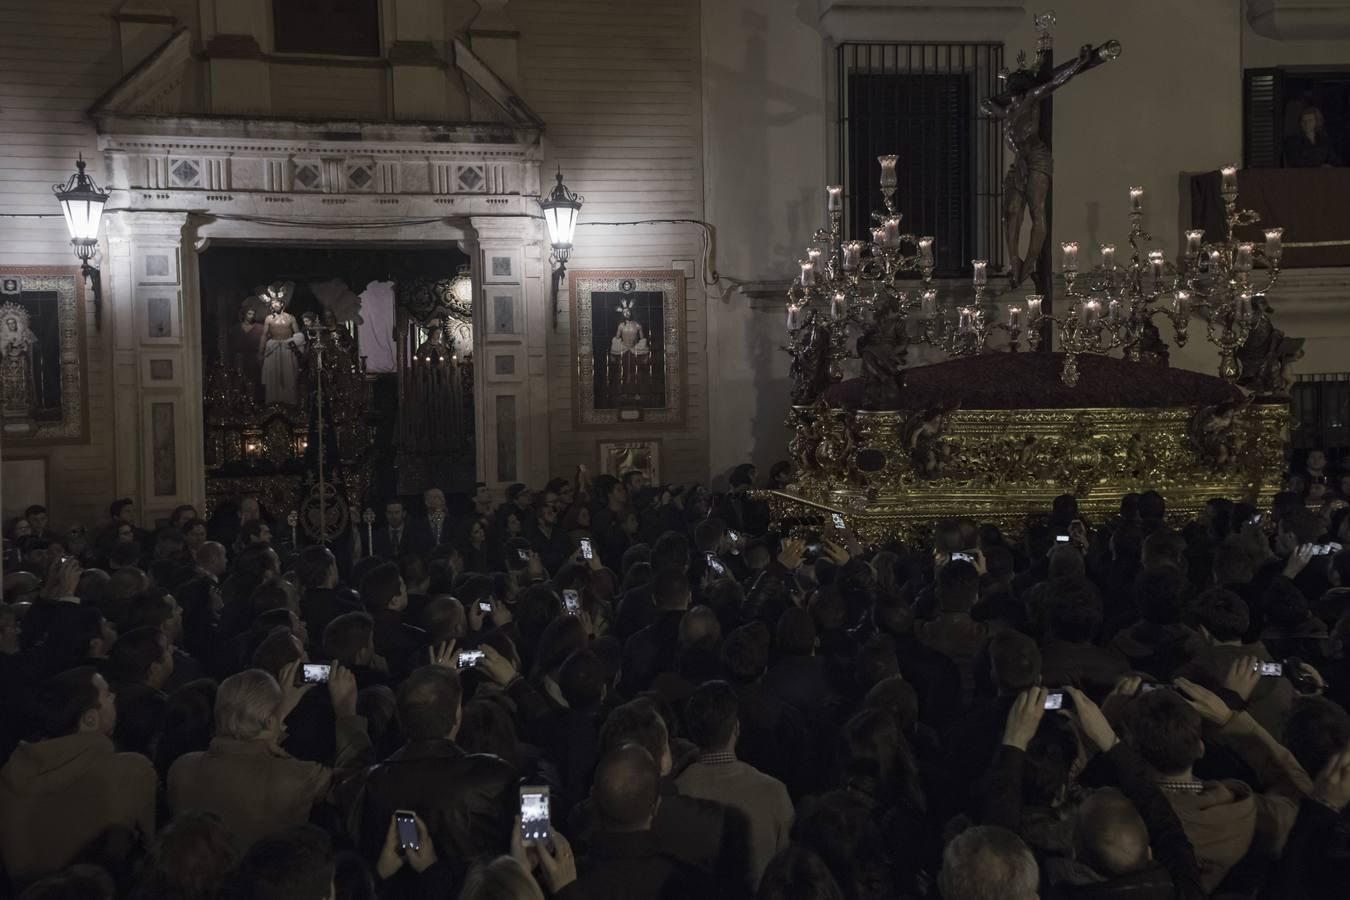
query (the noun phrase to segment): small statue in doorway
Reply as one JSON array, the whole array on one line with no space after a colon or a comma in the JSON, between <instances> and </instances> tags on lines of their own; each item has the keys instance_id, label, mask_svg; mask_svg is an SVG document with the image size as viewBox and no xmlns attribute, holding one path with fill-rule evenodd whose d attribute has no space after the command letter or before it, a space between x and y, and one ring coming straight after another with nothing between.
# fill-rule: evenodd
<instances>
[{"instance_id":1,"label":"small statue in doorway","mask_svg":"<svg viewBox=\"0 0 1350 900\"><path fill-rule=\"evenodd\" d=\"M792 345L786 349L794 358L789 370L793 385L791 392L791 403L800 406L809 405L819 399L831 382L831 338L828 327L819 320L815 310L808 309L803 323L794 335Z\"/></svg>"}]
</instances>

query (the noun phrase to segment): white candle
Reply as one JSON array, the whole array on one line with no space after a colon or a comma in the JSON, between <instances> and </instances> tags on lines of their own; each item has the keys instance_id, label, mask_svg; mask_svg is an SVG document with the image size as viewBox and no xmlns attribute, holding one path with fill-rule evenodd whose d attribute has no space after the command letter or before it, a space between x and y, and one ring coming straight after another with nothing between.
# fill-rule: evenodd
<instances>
[{"instance_id":1,"label":"white candle","mask_svg":"<svg viewBox=\"0 0 1350 900\"><path fill-rule=\"evenodd\" d=\"M900 242L900 227L902 218L899 214L885 218L884 223L886 245L891 248L898 247Z\"/></svg>"},{"instance_id":2,"label":"white candle","mask_svg":"<svg viewBox=\"0 0 1350 900\"><path fill-rule=\"evenodd\" d=\"M1022 308L1018 306L1009 306L1007 312L1007 323L1010 330L1016 331L1021 329L1022 315Z\"/></svg>"},{"instance_id":3,"label":"white candle","mask_svg":"<svg viewBox=\"0 0 1350 900\"><path fill-rule=\"evenodd\" d=\"M1033 322L1041 317L1043 297L1040 295L1031 294L1025 296L1028 318Z\"/></svg>"},{"instance_id":4,"label":"white candle","mask_svg":"<svg viewBox=\"0 0 1350 900\"><path fill-rule=\"evenodd\" d=\"M863 241L854 240L846 242L841 246L842 258L842 267L845 272L851 272L856 271L859 265L862 251L865 245Z\"/></svg>"},{"instance_id":5,"label":"white candle","mask_svg":"<svg viewBox=\"0 0 1350 900\"><path fill-rule=\"evenodd\" d=\"M1165 263L1164 254L1159 250L1153 250L1148 254L1153 282L1156 289L1161 289L1165 268Z\"/></svg>"},{"instance_id":6,"label":"white candle","mask_svg":"<svg viewBox=\"0 0 1350 900\"><path fill-rule=\"evenodd\" d=\"M1203 242L1204 234L1204 229L1192 229L1185 232L1187 241L1186 246L1186 256L1191 259L1197 258L1201 250L1201 246Z\"/></svg>"},{"instance_id":7,"label":"white candle","mask_svg":"<svg viewBox=\"0 0 1350 900\"><path fill-rule=\"evenodd\" d=\"M818 265L822 252L820 248L816 247L811 247L807 249L808 259L813 263Z\"/></svg>"},{"instance_id":8,"label":"white candle","mask_svg":"<svg viewBox=\"0 0 1350 900\"><path fill-rule=\"evenodd\" d=\"M789 303L787 307L786 328L790 331L796 330L799 326L799 319L800 305L793 303Z\"/></svg>"},{"instance_id":9,"label":"white candle","mask_svg":"<svg viewBox=\"0 0 1350 900\"><path fill-rule=\"evenodd\" d=\"M1078 254L1079 246L1076 241L1067 241L1061 243L1062 257L1062 268L1065 273L1076 273L1078 270Z\"/></svg>"},{"instance_id":10,"label":"white candle","mask_svg":"<svg viewBox=\"0 0 1350 900\"><path fill-rule=\"evenodd\" d=\"M1122 306L1119 299L1114 298L1108 303L1107 310L1107 318L1110 323L1117 324L1121 321L1122 315Z\"/></svg>"},{"instance_id":11,"label":"white candle","mask_svg":"<svg viewBox=\"0 0 1350 900\"><path fill-rule=\"evenodd\" d=\"M871 231L873 248L873 253L879 253L887 244L887 240L886 229L884 225L872 227Z\"/></svg>"},{"instance_id":12,"label":"white candle","mask_svg":"<svg viewBox=\"0 0 1350 900\"><path fill-rule=\"evenodd\" d=\"M843 208L843 185L827 185L827 212L841 212Z\"/></svg>"},{"instance_id":13,"label":"white candle","mask_svg":"<svg viewBox=\"0 0 1350 900\"><path fill-rule=\"evenodd\" d=\"M1140 186L1132 186L1129 190L1130 205L1131 213L1142 213L1143 203L1144 188Z\"/></svg>"},{"instance_id":14,"label":"white candle","mask_svg":"<svg viewBox=\"0 0 1350 900\"><path fill-rule=\"evenodd\" d=\"M922 236L918 239L919 261L921 266L928 267L932 267L934 262L933 247L934 237L930 236Z\"/></svg>"},{"instance_id":15,"label":"white candle","mask_svg":"<svg viewBox=\"0 0 1350 900\"><path fill-rule=\"evenodd\" d=\"M1236 166L1230 165L1221 168L1221 193L1226 200L1230 200L1236 197L1238 190L1238 170Z\"/></svg>"},{"instance_id":16,"label":"white candle","mask_svg":"<svg viewBox=\"0 0 1350 900\"><path fill-rule=\"evenodd\" d=\"M847 298L843 291L837 291L832 295L830 311L832 319L838 319L842 318L846 315L847 307Z\"/></svg>"},{"instance_id":17,"label":"white candle","mask_svg":"<svg viewBox=\"0 0 1350 900\"><path fill-rule=\"evenodd\" d=\"M1273 266L1278 265L1282 255L1282 240L1283 228L1273 228L1265 231L1265 255L1269 265Z\"/></svg>"},{"instance_id":18,"label":"white candle","mask_svg":"<svg viewBox=\"0 0 1350 900\"><path fill-rule=\"evenodd\" d=\"M815 283L815 279L814 262L807 260L799 260L800 270L800 283L802 287L807 288L812 287Z\"/></svg>"},{"instance_id":19,"label":"white candle","mask_svg":"<svg viewBox=\"0 0 1350 900\"><path fill-rule=\"evenodd\" d=\"M1209 254L1209 268L1212 275L1221 271L1223 263L1223 255L1221 251L1217 249L1212 249Z\"/></svg>"},{"instance_id":20,"label":"white candle","mask_svg":"<svg viewBox=\"0 0 1350 900\"><path fill-rule=\"evenodd\" d=\"M1254 315L1253 297L1251 293L1244 291L1239 294L1237 300L1237 316L1240 321L1248 321L1252 319Z\"/></svg>"},{"instance_id":21,"label":"white candle","mask_svg":"<svg viewBox=\"0 0 1350 900\"><path fill-rule=\"evenodd\" d=\"M1102 265L1105 270L1110 271L1115 270L1115 259L1116 245L1109 243L1105 243L1100 246L1102 261Z\"/></svg>"},{"instance_id":22,"label":"white candle","mask_svg":"<svg viewBox=\"0 0 1350 900\"><path fill-rule=\"evenodd\" d=\"M1254 245L1250 242L1239 242L1237 247L1234 265L1235 270L1241 272L1246 272L1251 271L1253 264Z\"/></svg>"},{"instance_id":23,"label":"white candle","mask_svg":"<svg viewBox=\"0 0 1350 900\"><path fill-rule=\"evenodd\" d=\"M982 259L978 260L972 260L973 274L973 284L978 287L982 287L988 284L988 260Z\"/></svg>"},{"instance_id":24,"label":"white candle","mask_svg":"<svg viewBox=\"0 0 1350 900\"><path fill-rule=\"evenodd\" d=\"M898 157L890 154L877 157L881 168L880 180L881 186L884 192L894 191L897 184L897 174L896 169Z\"/></svg>"},{"instance_id":25,"label":"white candle","mask_svg":"<svg viewBox=\"0 0 1350 900\"><path fill-rule=\"evenodd\" d=\"M974 331L974 321L973 310L968 307L962 307L959 313L959 331L963 333L969 333Z\"/></svg>"},{"instance_id":26,"label":"white candle","mask_svg":"<svg viewBox=\"0 0 1350 900\"><path fill-rule=\"evenodd\" d=\"M1175 317L1180 320L1188 319L1189 315L1189 306L1191 295L1189 291L1185 290L1178 290L1175 295L1172 306L1172 310Z\"/></svg>"},{"instance_id":27,"label":"white candle","mask_svg":"<svg viewBox=\"0 0 1350 900\"><path fill-rule=\"evenodd\" d=\"M1096 300L1088 300L1083 306L1083 322L1084 326L1090 328L1096 326L1100 317L1100 303Z\"/></svg>"},{"instance_id":28,"label":"white candle","mask_svg":"<svg viewBox=\"0 0 1350 900\"><path fill-rule=\"evenodd\" d=\"M931 318L936 315L937 301L937 291L932 289L923 290L921 297L920 313L923 318Z\"/></svg>"}]
</instances>

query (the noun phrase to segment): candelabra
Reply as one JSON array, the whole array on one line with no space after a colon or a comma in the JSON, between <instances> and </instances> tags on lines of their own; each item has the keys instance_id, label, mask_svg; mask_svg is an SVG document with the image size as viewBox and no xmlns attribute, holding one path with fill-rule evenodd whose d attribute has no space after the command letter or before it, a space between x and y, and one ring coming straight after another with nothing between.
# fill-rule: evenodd
<instances>
[{"instance_id":1,"label":"candelabra","mask_svg":"<svg viewBox=\"0 0 1350 900\"><path fill-rule=\"evenodd\" d=\"M971 305L946 307L940 303L932 280L935 266L934 237L901 231L903 216L896 205L897 156L878 156L884 210L872 213L871 241L842 239L843 185L826 186L828 226L816 232L787 296L787 329L793 341L789 351L800 359L823 348L809 346L822 326L828 331L828 361L813 359L809 365L834 381L841 379L843 361L858 356L847 347L851 327L868 339L884 339L903 365L907 346L926 343L947 355L960 356L984 352L995 332L1004 330L1015 348L1021 333L1021 308L1010 309L1008 321L998 321L996 308L986 302L988 287L988 261L973 260L974 301Z\"/></svg>"},{"instance_id":2,"label":"candelabra","mask_svg":"<svg viewBox=\"0 0 1350 900\"><path fill-rule=\"evenodd\" d=\"M1129 261L1118 265L1115 244L1101 244L1099 262L1086 273L1079 268L1079 243L1070 240L1061 244L1061 271L1070 305L1062 317L1043 316L1038 296L1027 297L1033 350L1039 337L1036 325L1048 318L1054 323L1065 358L1063 381L1071 386L1077 382L1077 356L1090 353L1105 354L1120 347L1131 361L1139 361L1151 339L1156 340L1153 320L1160 316L1170 321L1177 346L1186 344L1190 317L1195 314L1205 322L1207 339L1220 351L1219 375L1232 382L1240 374L1233 355L1268 312L1255 298L1265 295L1278 281L1283 231L1279 227L1266 230L1263 250L1236 238L1235 228L1260 222L1256 212L1237 209L1237 168L1229 165L1221 170L1221 192L1225 206L1225 233L1221 242L1206 243L1202 229L1186 231L1186 246L1179 264L1169 261L1162 250L1145 248L1152 238L1142 227L1144 189L1130 187ZM1251 275L1256 261L1263 261L1267 272L1263 286L1254 286Z\"/></svg>"}]
</instances>

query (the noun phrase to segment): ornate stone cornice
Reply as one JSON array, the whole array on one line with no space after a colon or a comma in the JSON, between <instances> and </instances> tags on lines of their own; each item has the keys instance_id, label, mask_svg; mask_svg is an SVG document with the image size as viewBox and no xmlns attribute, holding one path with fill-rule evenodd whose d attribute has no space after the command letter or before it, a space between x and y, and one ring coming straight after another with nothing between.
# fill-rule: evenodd
<instances>
[{"instance_id":1,"label":"ornate stone cornice","mask_svg":"<svg viewBox=\"0 0 1350 900\"><path fill-rule=\"evenodd\" d=\"M1246 0L1246 17L1254 31L1265 37L1281 40L1334 40L1350 38L1350 0Z\"/></svg>"}]
</instances>

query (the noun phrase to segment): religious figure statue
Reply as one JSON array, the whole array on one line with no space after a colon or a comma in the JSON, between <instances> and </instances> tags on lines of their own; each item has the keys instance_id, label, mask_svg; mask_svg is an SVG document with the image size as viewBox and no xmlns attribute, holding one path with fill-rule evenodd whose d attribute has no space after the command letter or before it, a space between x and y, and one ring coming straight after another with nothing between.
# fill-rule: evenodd
<instances>
[{"instance_id":1,"label":"religious figure statue","mask_svg":"<svg viewBox=\"0 0 1350 900\"><path fill-rule=\"evenodd\" d=\"M1268 303L1264 316L1259 305L1266 302L1260 295L1252 297L1256 308L1256 322L1243 344L1236 350L1235 357L1241 369L1237 384L1256 396L1281 398L1288 397L1293 380L1292 365L1303 357L1304 338L1289 338L1283 331L1275 327L1270 317Z\"/></svg>"},{"instance_id":2,"label":"religious figure statue","mask_svg":"<svg viewBox=\"0 0 1350 900\"><path fill-rule=\"evenodd\" d=\"M1223 468L1236 463L1240 437L1236 425L1241 414L1250 404L1250 398L1239 399L1200 409L1190 423L1190 434L1202 457L1218 468Z\"/></svg>"},{"instance_id":3,"label":"religious figure statue","mask_svg":"<svg viewBox=\"0 0 1350 900\"><path fill-rule=\"evenodd\" d=\"M257 307L252 297L243 303L240 308L238 328L232 329L230 341L232 361L238 368L250 385L256 386L261 383L260 351L263 347L264 326L257 318Z\"/></svg>"},{"instance_id":4,"label":"religious figure statue","mask_svg":"<svg viewBox=\"0 0 1350 900\"><path fill-rule=\"evenodd\" d=\"M299 359L306 346L306 338L295 317L285 310L295 288L292 282L270 284L262 293L262 297L268 304L270 311L263 324L264 340L258 350L265 404L280 403L293 407L300 403Z\"/></svg>"},{"instance_id":5,"label":"religious figure statue","mask_svg":"<svg viewBox=\"0 0 1350 900\"><path fill-rule=\"evenodd\" d=\"M948 457L948 451L944 444L943 438L950 425L950 414L960 407L960 401L935 405L912 415L903 428L902 437L910 452L912 464L917 475L925 480L934 480L942 477L942 471Z\"/></svg>"},{"instance_id":6,"label":"religious figure statue","mask_svg":"<svg viewBox=\"0 0 1350 900\"><path fill-rule=\"evenodd\" d=\"M981 108L986 114L1004 120L1004 140L1014 157L1004 179L1004 230L1011 287L1016 288L1030 275L1047 237L1046 206L1051 186L1053 163L1051 147L1041 135L1041 103L1055 91L1083 72L1119 55L1120 44L1112 40L1095 49L1090 45L1083 46L1076 58L1055 68L1045 77L1037 73L1040 61L1050 48L1048 32L1053 20L1047 16L1037 16L1036 28L1041 34L1041 46L1037 54L1037 64L1031 68L1021 67L1006 76L1006 91L982 101ZM1019 254L1023 214L1029 214L1032 225L1025 257Z\"/></svg>"},{"instance_id":7,"label":"religious figure statue","mask_svg":"<svg viewBox=\"0 0 1350 900\"><path fill-rule=\"evenodd\" d=\"M0 306L0 379L3 385L3 416L29 418L40 404L37 357L40 351L37 337L31 329L28 311L14 302Z\"/></svg>"},{"instance_id":8,"label":"religious figure statue","mask_svg":"<svg viewBox=\"0 0 1350 900\"><path fill-rule=\"evenodd\" d=\"M641 325L634 320L634 301L630 298L624 298L616 310L622 317L616 328L616 332L611 341L610 355L611 361L610 375L611 387L617 397L637 398L641 395L640 372L640 363L646 363L650 357L648 342Z\"/></svg>"},{"instance_id":9,"label":"religious figure statue","mask_svg":"<svg viewBox=\"0 0 1350 900\"><path fill-rule=\"evenodd\" d=\"M452 341L447 340L442 319L435 318L426 323L426 339L414 349L410 398L416 417L412 436L417 449L426 453L445 454L456 445L456 436L466 425L458 358Z\"/></svg>"},{"instance_id":10,"label":"religious figure statue","mask_svg":"<svg viewBox=\"0 0 1350 900\"><path fill-rule=\"evenodd\" d=\"M790 396L793 405L808 405L816 401L830 384L831 351L829 330L818 318L815 310L808 309L801 327L797 330L792 346L785 349L794 357L789 369L793 383Z\"/></svg>"},{"instance_id":11,"label":"religious figure statue","mask_svg":"<svg viewBox=\"0 0 1350 900\"><path fill-rule=\"evenodd\" d=\"M898 407L904 382L904 370L907 342L907 336L903 316L892 306L878 309L872 325L857 339L856 349L860 358L863 383L863 408L871 410L894 409Z\"/></svg>"}]
</instances>

